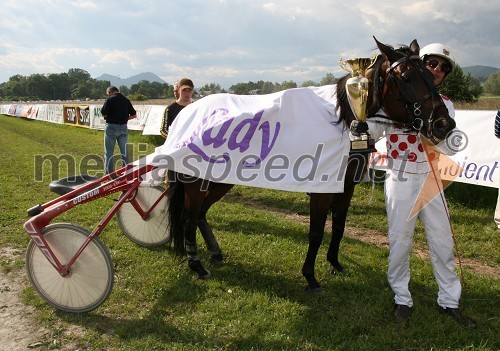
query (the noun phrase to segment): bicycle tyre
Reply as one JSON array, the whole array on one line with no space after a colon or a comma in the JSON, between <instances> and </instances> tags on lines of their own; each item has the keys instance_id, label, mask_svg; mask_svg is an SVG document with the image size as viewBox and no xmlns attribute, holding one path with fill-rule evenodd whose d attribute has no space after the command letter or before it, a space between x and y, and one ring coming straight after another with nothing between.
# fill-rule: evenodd
<instances>
[{"instance_id":1,"label":"bicycle tyre","mask_svg":"<svg viewBox=\"0 0 500 351\"><path fill-rule=\"evenodd\" d=\"M125 236L133 242L141 246L149 247L162 245L171 241L169 230L169 225L167 212L168 210L168 199L165 195L151 213L148 219L144 220L128 200L119 209L116 214L118 224ZM143 187L139 186L135 195L135 198L143 209L148 210L164 192L164 188L160 187Z\"/></svg>"},{"instance_id":2,"label":"bicycle tyre","mask_svg":"<svg viewBox=\"0 0 500 351\"><path fill-rule=\"evenodd\" d=\"M99 238L94 238L76 260L70 269L70 274L63 278L52 265L32 240L28 245L26 255L26 262L27 274L30 282L36 291L44 300L57 309L68 312L75 313L88 312L100 306L107 298L111 292L114 281L114 268L109 252ZM87 229L68 223L56 223L43 228L41 232L51 249L63 265L70 260L90 234Z\"/></svg>"}]
</instances>

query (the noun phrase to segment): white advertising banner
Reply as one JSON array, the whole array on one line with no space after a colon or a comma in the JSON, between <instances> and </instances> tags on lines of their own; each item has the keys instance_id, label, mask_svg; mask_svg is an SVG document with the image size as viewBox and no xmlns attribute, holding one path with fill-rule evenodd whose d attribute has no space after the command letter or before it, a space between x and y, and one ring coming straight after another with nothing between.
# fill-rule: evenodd
<instances>
[{"instance_id":1,"label":"white advertising banner","mask_svg":"<svg viewBox=\"0 0 500 351\"><path fill-rule=\"evenodd\" d=\"M105 121L101 113L101 111L102 105L89 105L90 115L90 127L91 129L104 130L105 128Z\"/></svg>"},{"instance_id":2,"label":"white advertising banner","mask_svg":"<svg viewBox=\"0 0 500 351\"><path fill-rule=\"evenodd\" d=\"M330 132L332 127L330 123L338 118L333 110L335 104L331 92L334 86L295 89L268 95L237 96L226 94L211 95L199 100L185 108L179 116L188 116L186 123L175 122L182 134L176 134L176 145L167 142L161 149L170 152L188 145L198 152L190 152L204 158L213 156L230 157L231 162L221 159L216 162L208 162L212 171L221 172L231 164L241 162L246 155L265 156L255 167L242 167L243 171L251 170L258 166L263 167L277 166L277 158L271 159L279 147L279 154L289 160L284 162L297 162L301 150L304 157L317 155L317 149L310 146L322 144L321 160L332 158L323 153L329 153L328 148L339 149L331 144L339 142L341 150L347 143L345 139L336 140L334 136L323 136L324 131ZM457 169L444 167L440 170L443 178L465 183L498 188L500 172L500 141L493 134L494 119L497 111L457 110L455 118L458 128L462 134L464 147L451 158L457 163ZM63 104L1 104L0 109L1 114L25 117L60 124L64 123ZM128 122L129 129L143 130L144 135L159 135L162 120L167 105L137 105L138 118ZM101 105L90 105L90 128L104 130L105 123L100 113ZM376 144L378 152L372 155L372 161L377 160L375 168L384 170L385 138ZM309 187L311 183L308 178L293 187L299 191ZM252 146L246 146L247 139L260 139L261 150ZM224 143L232 142L231 146L233 150L222 151ZM275 141L273 133L279 124L280 129ZM323 118L328 120L328 126L319 121ZM321 184L322 190L331 186ZM185 167L181 169L189 174L189 170ZM296 98L297 102L291 101L290 96ZM241 123L238 131L233 129ZM245 165L252 164L247 159ZM218 134L210 138L217 130ZM289 176L284 179L290 181ZM224 129L228 135L223 134Z\"/></svg>"},{"instance_id":3,"label":"white advertising banner","mask_svg":"<svg viewBox=\"0 0 500 351\"><path fill-rule=\"evenodd\" d=\"M38 119L38 112L40 108L41 105L37 105L39 104L35 105L32 105L32 107L29 112L27 116L30 119Z\"/></svg>"},{"instance_id":4,"label":"white advertising banner","mask_svg":"<svg viewBox=\"0 0 500 351\"><path fill-rule=\"evenodd\" d=\"M63 105L57 104L48 104L47 107L47 121L52 123L63 124L64 124L64 114Z\"/></svg>"},{"instance_id":5,"label":"white advertising banner","mask_svg":"<svg viewBox=\"0 0 500 351\"><path fill-rule=\"evenodd\" d=\"M456 154L450 157L457 165L457 167L444 166L439 168L441 178L458 182L498 188L500 172L500 140L494 136L494 122L497 111L488 111L456 110L455 119L457 126L460 133L456 135L462 138L462 147ZM377 153L371 155L372 160L371 165L375 164L376 169L385 169L386 145L385 137L376 144Z\"/></svg>"},{"instance_id":6,"label":"white advertising banner","mask_svg":"<svg viewBox=\"0 0 500 351\"><path fill-rule=\"evenodd\" d=\"M160 135L161 124L167 106L156 105L152 105L148 111L147 118L145 124L143 128L143 135Z\"/></svg>"},{"instance_id":7,"label":"white advertising banner","mask_svg":"<svg viewBox=\"0 0 500 351\"><path fill-rule=\"evenodd\" d=\"M3 104L1 105L0 106L0 113L3 114L7 115L9 114L10 106L12 105L8 104Z\"/></svg>"},{"instance_id":8,"label":"white advertising banner","mask_svg":"<svg viewBox=\"0 0 500 351\"><path fill-rule=\"evenodd\" d=\"M127 125L130 130L143 130L146 124L149 117L150 112L153 106L149 105L135 105L134 108L135 109L137 113L137 117L128 121ZM157 106L161 108L163 106Z\"/></svg>"}]
</instances>

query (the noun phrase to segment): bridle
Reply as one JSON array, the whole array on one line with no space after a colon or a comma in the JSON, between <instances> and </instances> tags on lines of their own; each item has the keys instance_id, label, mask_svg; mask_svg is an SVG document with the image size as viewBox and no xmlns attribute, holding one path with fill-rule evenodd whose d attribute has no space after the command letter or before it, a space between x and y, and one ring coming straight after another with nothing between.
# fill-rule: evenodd
<instances>
[{"instance_id":1,"label":"bridle","mask_svg":"<svg viewBox=\"0 0 500 351\"><path fill-rule=\"evenodd\" d=\"M428 99L432 99L432 109L430 113L427 133L428 137L432 135L432 126L434 122L434 97L436 94L434 84L426 77L423 65L419 55L408 55L392 63L386 70L386 77L385 79L390 78L396 86L398 94L398 99L404 103L408 121L404 122L394 123L400 125L409 130L414 130L420 133L425 124L422 118L422 106ZM424 80L428 88L430 93L425 95L420 100L415 101L414 97L410 97L402 87L401 82L405 80L396 75L395 70L398 66L406 62L410 62ZM384 79L379 83L384 84ZM379 91L383 91L380 88Z\"/></svg>"}]
</instances>

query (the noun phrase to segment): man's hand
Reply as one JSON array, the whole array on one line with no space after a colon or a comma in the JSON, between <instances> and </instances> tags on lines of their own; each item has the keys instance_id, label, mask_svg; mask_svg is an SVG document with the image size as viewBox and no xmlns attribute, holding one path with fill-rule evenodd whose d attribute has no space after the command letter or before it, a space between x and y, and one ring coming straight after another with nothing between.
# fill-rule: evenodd
<instances>
[{"instance_id":1,"label":"man's hand","mask_svg":"<svg viewBox=\"0 0 500 351\"><path fill-rule=\"evenodd\" d=\"M357 120L353 120L351 123L350 127L350 131L353 136L360 136L361 134L365 134L368 130L368 125L366 122Z\"/></svg>"}]
</instances>

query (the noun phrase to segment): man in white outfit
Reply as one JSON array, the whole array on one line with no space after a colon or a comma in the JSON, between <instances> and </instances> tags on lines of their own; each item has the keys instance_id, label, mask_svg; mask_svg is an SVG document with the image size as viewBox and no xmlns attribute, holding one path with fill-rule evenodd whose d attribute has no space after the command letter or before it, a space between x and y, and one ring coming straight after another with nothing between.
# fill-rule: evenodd
<instances>
[{"instance_id":1,"label":"man in white outfit","mask_svg":"<svg viewBox=\"0 0 500 351\"><path fill-rule=\"evenodd\" d=\"M442 192L416 210L414 208L431 168L430 161L437 161L439 155L435 147L425 150L422 137L417 131L388 124L387 119L383 119L383 123L377 123L377 116L367 120L369 133L376 141L385 135L387 143L388 165L385 182L385 194L388 223L389 254L388 281L395 295L395 305L394 314L397 321L402 322L409 320L413 305L412 297L409 290L410 270L410 252L417 218L420 218L425 228L434 273L439 289L437 301L439 311L452 317L460 324L473 329L476 323L462 314L458 308L461 294L461 283L455 272L453 241L446 202ZM426 68L434 75L434 86L439 85L453 68L454 62L450 56L450 52L443 44L435 43L423 48L420 53ZM447 98L442 96L451 118L455 115L452 102ZM436 146L449 155L453 151L448 148L445 140ZM352 135L358 131L351 125Z\"/></svg>"}]
</instances>

